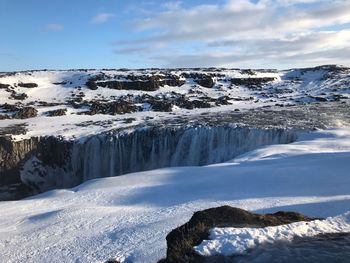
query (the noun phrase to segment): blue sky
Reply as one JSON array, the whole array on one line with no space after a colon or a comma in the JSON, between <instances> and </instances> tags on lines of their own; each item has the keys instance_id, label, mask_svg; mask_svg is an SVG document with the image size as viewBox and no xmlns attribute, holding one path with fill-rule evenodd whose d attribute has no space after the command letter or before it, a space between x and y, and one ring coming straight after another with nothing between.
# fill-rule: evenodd
<instances>
[{"instance_id":1,"label":"blue sky","mask_svg":"<svg viewBox=\"0 0 350 263\"><path fill-rule=\"evenodd\" d=\"M195 0L186 1L132 0L125 1L119 0L0 0L0 71L22 70L31 69L106 68L181 67L211 66L261 68L281 68L318 65L323 64L350 64L350 0L219 0L215 1Z\"/></svg>"}]
</instances>

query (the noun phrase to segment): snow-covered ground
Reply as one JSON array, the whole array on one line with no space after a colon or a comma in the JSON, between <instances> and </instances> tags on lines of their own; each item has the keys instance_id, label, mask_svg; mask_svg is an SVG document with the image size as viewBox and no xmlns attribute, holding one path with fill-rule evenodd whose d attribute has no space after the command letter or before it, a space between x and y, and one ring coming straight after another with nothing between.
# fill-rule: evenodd
<instances>
[{"instance_id":1,"label":"snow-covered ground","mask_svg":"<svg viewBox=\"0 0 350 263\"><path fill-rule=\"evenodd\" d=\"M262 213L284 210L301 212L309 216L326 217L342 214L350 210L350 127L324 131L320 131L300 137L298 142L287 145L272 145L249 153L230 162L202 167L183 167L162 169L126 175L118 177L92 180L72 189L50 191L24 200L0 203L0 262L103 262L111 257L126 262L155 262L165 256L166 248L165 236L174 228L188 221L194 211L200 210L225 204Z\"/></svg>"},{"instance_id":2,"label":"snow-covered ground","mask_svg":"<svg viewBox=\"0 0 350 263\"><path fill-rule=\"evenodd\" d=\"M38 71L16 72L8 74L0 72L0 84L10 86L6 88L0 88L0 113L11 117L0 121L0 130L10 126L23 125L27 130L25 134L12 135L14 139L19 140L36 136L54 135L69 138L75 138L117 129L138 125L150 120L157 121L182 116L190 116L204 113L242 111L263 107L281 108L281 106L300 105L312 103L350 103L349 93L350 69L340 67L324 66L307 69L293 69L284 71L268 70L212 69L154 70L83 70L61 71ZM121 81L128 81L127 77L144 77L153 75L162 76L168 74L179 78L186 83L179 86L169 86L165 85L154 91L115 89L99 86L94 90L89 89L85 84L90 77L103 76L108 80ZM104 114L85 115L80 113L89 111L92 102L106 103L118 100L127 101L138 107L138 111L121 114L108 115ZM191 109L174 105L171 112L154 111L147 100L150 98L168 102L175 97L182 97L187 101L203 101L211 99L211 108L203 108L195 106ZM13 112L8 112L2 107L5 103L21 107L28 106L33 107L38 111L37 116L26 119L12 118ZM212 88L207 88L197 84L191 77L184 78L183 74L191 73L210 76L215 84ZM239 82L243 79L247 80L269 78L273 81L262 82L255 85L243 84ZM67 109L66 115L62 116L48 117L48 110ZM21 83L34 83L39 86L32 88L21 87ZM26 97L21 100L12 97L23 93ZM227 103L218 103L217 98L225 98ZM72 101L82 99L79 103L73 105Z\"/></svg>"},{"instance_id":3,"label":"snow-covered ground","mask_svg":"<svg viewBox=\"0 0 350 263\"><path fill-rule=\"evenodd\" d=\"M224 256L240 255L245 254L249 249L253 249L264 244L271 244L275 242L290 242L295 238L300 237L298 238L312 237L321 234L325 234L346 233L350 232L350 211L349 211L341 215L333 217L329 217L324 220L316 220L309 222L300 222L272 227L258 228L215 228L210 231L210 240L205 240L199 245L194 248L197 253L203 256L226 255Z\"/></svg>"}]
</instances>

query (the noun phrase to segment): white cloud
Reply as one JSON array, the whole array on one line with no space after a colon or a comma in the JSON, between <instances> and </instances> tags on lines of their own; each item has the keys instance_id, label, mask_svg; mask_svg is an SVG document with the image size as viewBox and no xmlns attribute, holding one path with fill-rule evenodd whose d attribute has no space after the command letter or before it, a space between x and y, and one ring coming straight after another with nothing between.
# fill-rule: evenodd
<instances>
[{"instance_id":1,"label":"white cloud","mask_svg":"<svg viewBox=\"0 0 350 263\"><path fill-rule=\"evenodd\" d=\"M262 0L258 1L242 0L227 0L224 4L198 5L191 8L184 8L178 4L168 4L165 11L151 15L147 18L134 22L134 29L138 31L152 32L146 37L138 40L118 42L119 48L123 50L120 46L124 45L130 50L136 50L139 54L144 50L148 50L144 54L145 58L152 58L164 63L168 66L220 66L250 63L252 65L261 63L274 65L303 62L303 56L308 59L307 63L322 63L322 58L326 64L332 59L334 64L340 61L350 63L350 57L344 57L344 51L347 55L350 48L350 31L345 28L350 21L350 0ZM147 48L156 45L164 47L152 50ZM168 51L174 49L178 51L169 55ZM195 48L183 48L186 44ZM344 30L337 29L340 24Z\"/></svg>"},{"instance_id":2,"label":"white cloud","mask_svg":"<svg viewBox=\"0 0 350 263\"><path fill-rule=\"evenodd\" d=\"M52 23L50 24L48 24L43 28L47 31L60 31L64 29L64 26L62 24Z\"/></svg>"},{"instance_id":3,"label":"white cloud","mask_svg":"<svg viewBox=\"0 0 350 263\"><path fill-rule=\"evenodd\" d=\"M99 13L94 17L92 18L91 23L94 24L101 24L106 22L112 18L115 17L115 14L109 13Z\"/></svg>"}]
</instances>

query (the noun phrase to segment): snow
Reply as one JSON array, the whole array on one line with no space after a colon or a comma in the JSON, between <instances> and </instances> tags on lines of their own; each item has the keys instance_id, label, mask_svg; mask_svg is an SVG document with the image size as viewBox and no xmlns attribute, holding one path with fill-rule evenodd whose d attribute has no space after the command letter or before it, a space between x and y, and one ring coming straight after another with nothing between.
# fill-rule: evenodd
<instances>
[{"instance_id":1,"label":"snow","mask_svg":"<svg viewBox=\"0 0 350 263\"><path fill-rule=\"evenodd\" d=\"M210 233L210 240L205 240L198 246L194 248L199 255L206 256L222 255L229 256L245 254L249 249L253 249L262 244L278 242L291 242L294 238L298 237L302 238L315 236L321 234L345 233L350 232L350 211L341 215L333 217L329 217L324 220L316 220L309 222L298 222L290 224L272 227L258 228L213 228Z\"/></svg>"},{"instance_id":2,"label":"snow","mask_svg":"<svg viewBox=\"0 0 350 263\"><path fill-rule=\"evenodd\" d=\"M275 212L280 210L301 212L309 216L322 217L332 217L323 221L317 221L311 225L310 231L323 231L320 222L324 222L327 232L331 227L337 230L349 223L350 191L349 163L350 153L350 127L310 133L292 144L268 146L240 157L227 163L201 167L181 167L161 169L109 178L91 180L77 187L70 189L50 191L24 200L4 202L0 202L0 262L104 262L111 257L126 262L154 262L166 256L166 235L174 228L188 221L195 211L223 205L229 205L260 213ZM281 228L267 231L277 236L280 232L289 238L291 234ZM264 239L264 233L257 232L258 239ZM306 227L305 223L299 223L294 226ZM326 225L331 222L339 224ZM334 217L340 214L344 216Z\"/></svg>"},{"instance_id":3,"label":"snow","mask_svg":"<svg viewBox=\"0 0 350 263\"><path fill-rule=\"evenodd\" d=\"M211 89L199 86L193 88L193 80L187 79L185 84L179 87L173 87L165 86L156 91L116 90L100 87L96 90L91 90L84 86L89 77L104 74L112 79L129 75L140 75L163 74L164 70L135 70L131 71L117 70L82 70L60 71L36 71L18 72L7 75L0 72L0 83L11 85L14 92L27 94L29 96L20 103L33 106L38 110L38 116L24 120L8 119L0 121L0 129L10 126L22 124L26 126L28 133L11 137L15 140L20 140L29 138L33 136L43 136L47 135L60 136L70 139L87 136L90 129L92 134L137 125L146 121L151 117L155 121L183 116L212 112L231 112L237 109L242 111L262 107L273 107L277 104L281 105L300 104L314 102L311 96L331 97L335 94L348 96L349 92L348 84L350 77L348 69L341 73L325 78L329 72L328 68L316 68L302 71L298 69L285 71L267 70L254 71L253 74L237 69L222 69L219 73L225 76L221 78L217 77L213 78L217 85ZM175 108L173 112L153 112L149 105L143 105L143 111L115 116L97 114L93 116L78 115L83 109L76 109L67 102L78 96L81 92L85 95L84 100L91 101L112 101L126 95L132 98L146 94L153 96L170 96L172 92L186 95L189 100L198 99L202 96L213 98L224 96L230 97L232 105L222 105L207 109L195 109L191 110ZM275 81L265 84L260 90L252 89L248 87L231 85L230 81L224 81L233 78L262 78L264 77L275 78ZM8 103L13 104L20 102L10 98L10 92L0 88L0 104ZM207 73L218 74L216 70L174 70L166 71L178 76L182 73ZM59 108L67 108L67 115L58 117L47 117L46 111L53 110ZM38 83L38 88L25 88L14 85L20 83ZM59 104L54 106L38 106L40 101ZM122 121L126 118L137 118L131 125ZM108 120L110 124L101 126L99 122ZM199 94L191 94L192 89L198 90ZM89 127L82 125L87 121L91 122ZM349 99L343 99L344 102L349 102ZM284 93L286 89L291 93Z\"/></svg>"}]
</instances>

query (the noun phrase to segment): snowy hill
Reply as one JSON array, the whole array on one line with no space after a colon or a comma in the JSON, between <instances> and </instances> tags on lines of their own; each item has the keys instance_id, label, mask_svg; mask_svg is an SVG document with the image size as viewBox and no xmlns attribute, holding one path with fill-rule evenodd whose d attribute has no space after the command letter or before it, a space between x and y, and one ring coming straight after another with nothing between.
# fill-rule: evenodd
<instances>
[{"instance_id":1,"label":"snowy hill","mask_svg":"<svg viewBox=\"0 0 350 263\"><path fill-rule=\"evenodd\" d=\"M0 262L104 262L111 257L125 262L155 262L165 256L166 246L165 237L170 230L187 221L194 211L226 204L258 212L272 212L280 210L298 211L310 216L321 217L335 216L347 212L350 207L350 179L349 175L350 141L350 128L343 128L306 134L292 144L267 146L248 153L229 162L201 167L183 167L162 169L110 178L92 180L72 189L50 191L21 201L1 202L0 207L2 214L0 225ZM344 232L350 223L343 220Z\"/></svg>"},{"instance_id":2,"label":"snowy hill","mask_svg":"<svg viewBox=\"0 0 350 263\"><path fill-rule=\"evenodd\" d=\"M53 135L71 138L81 137L106 131L131 127L147 123L218 112L246 111L250 109L276 109L308 104L350 103L350 69L338 66L322 66L314 68L285 70L286 71L267 70L215 69L182 69L106 70L37 71L0 73L0 135L11 135L17 140L38 136Z\"/></svg>"}]
</instances>

